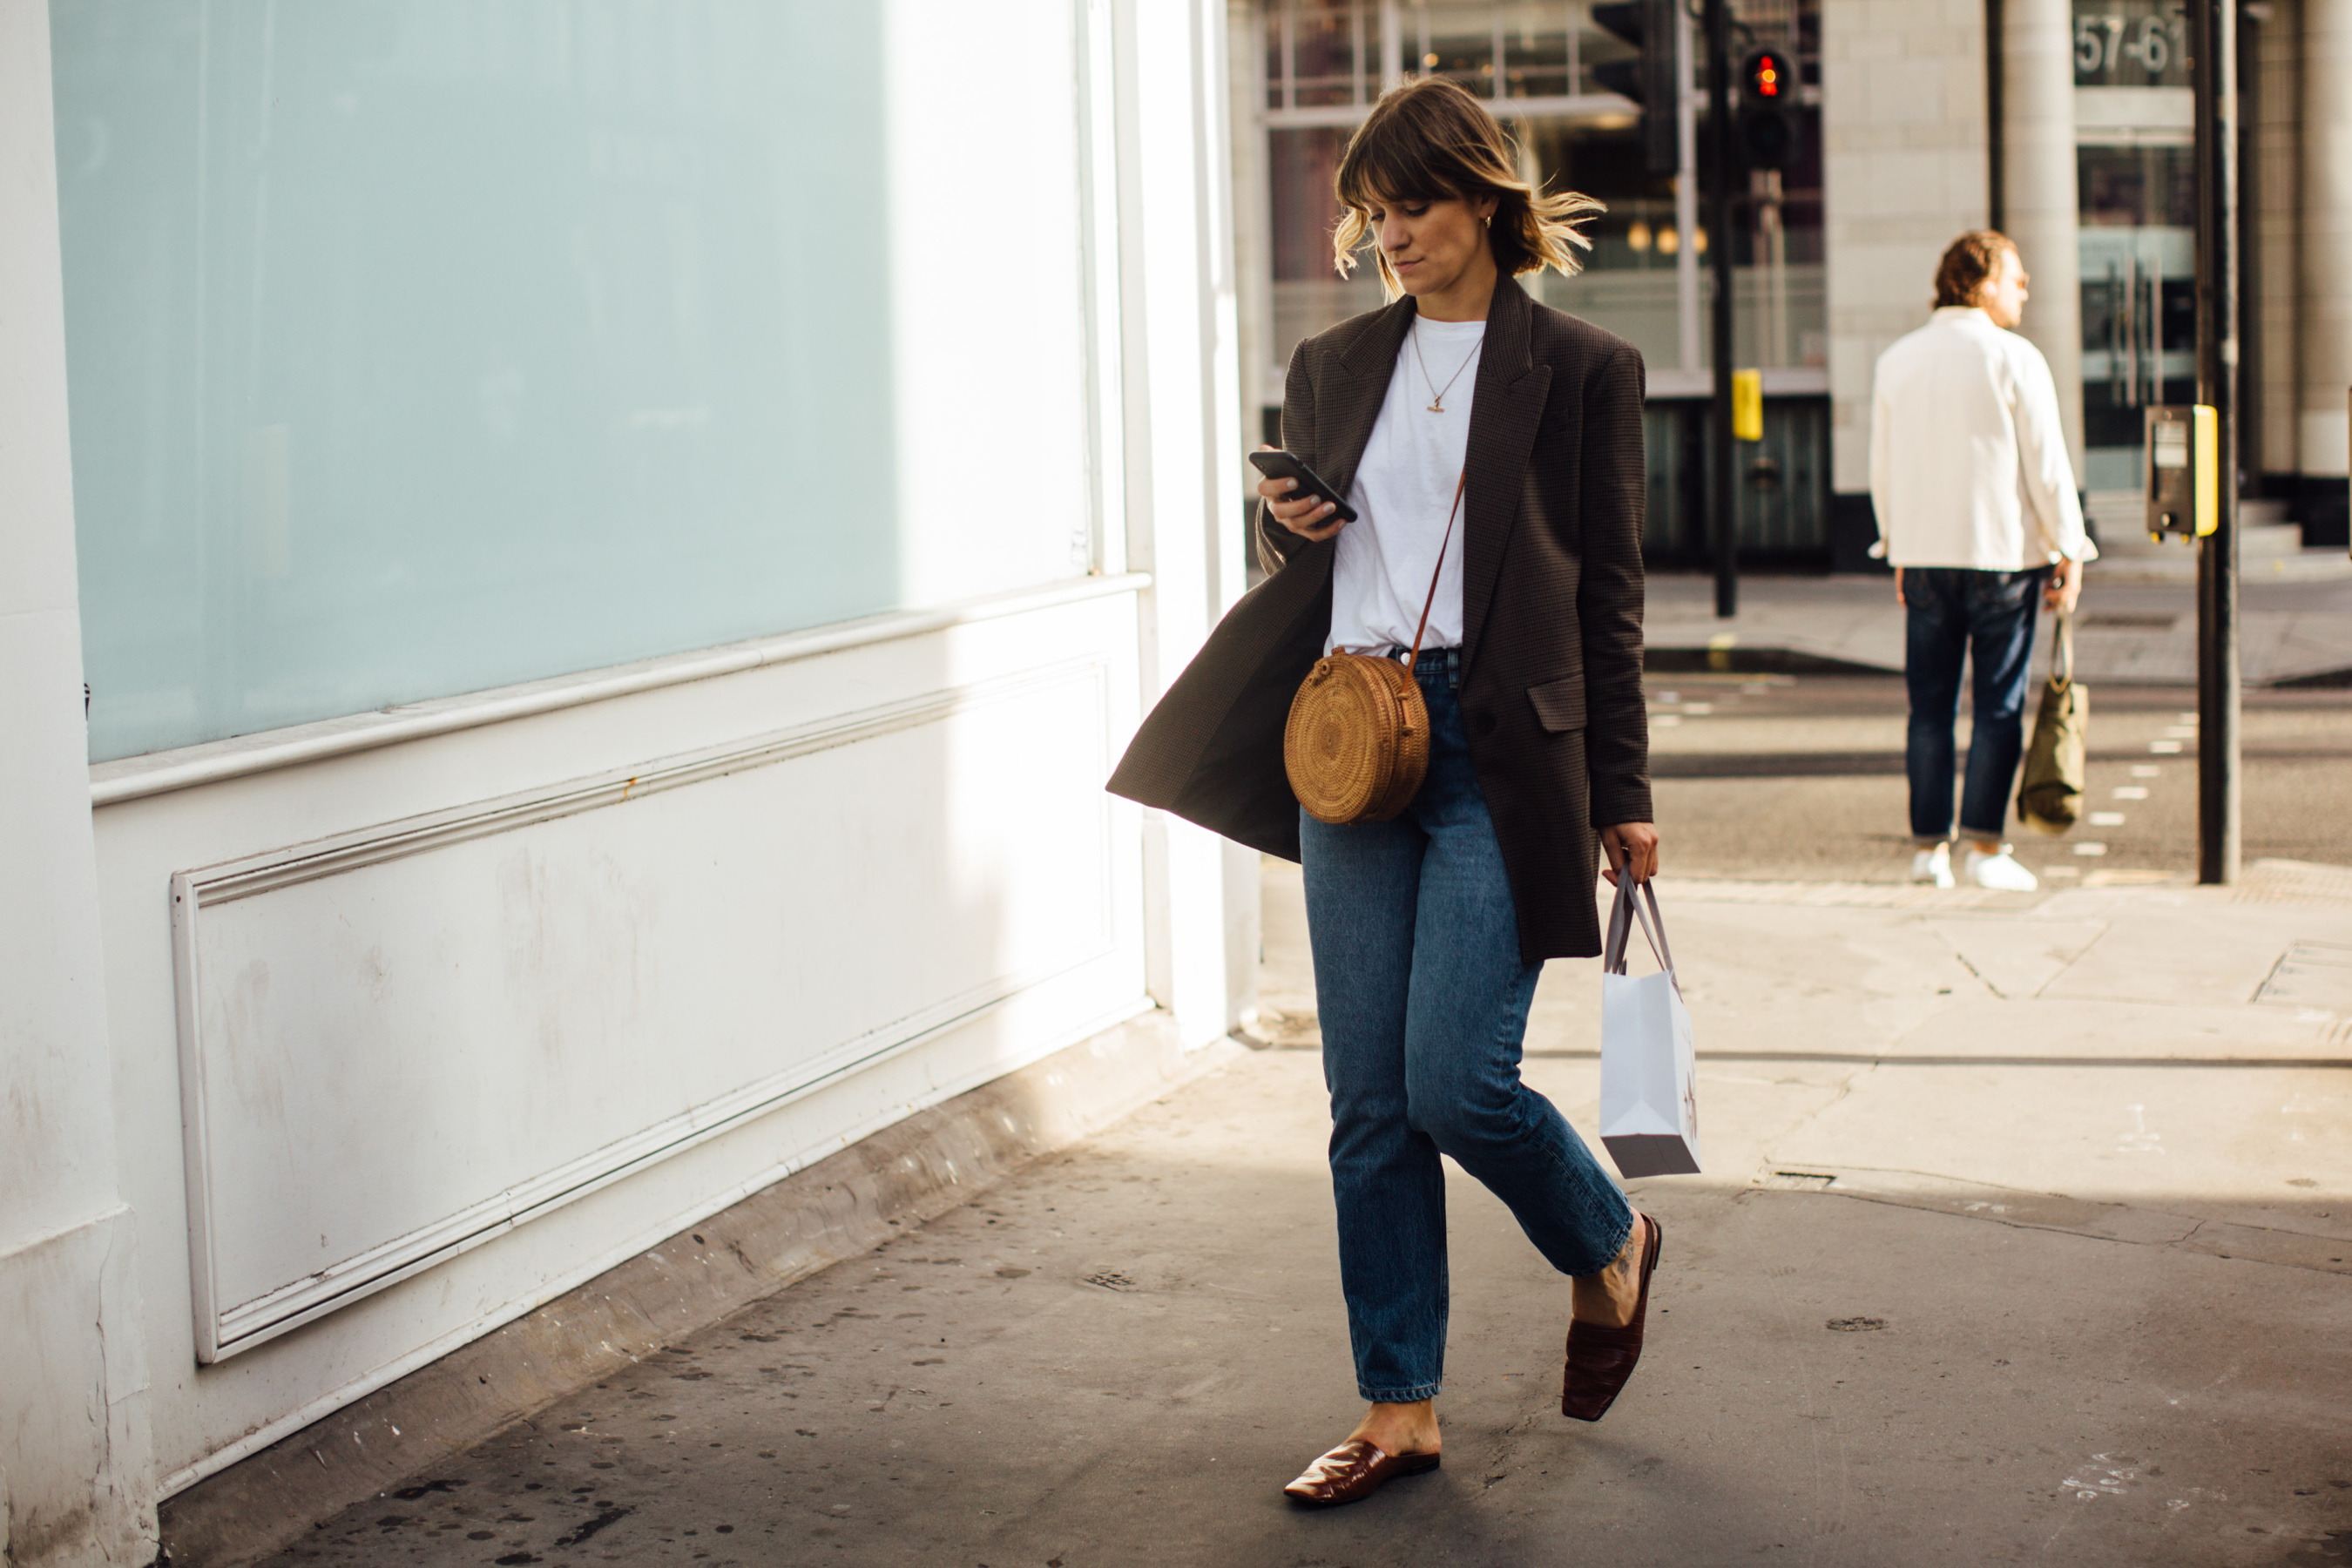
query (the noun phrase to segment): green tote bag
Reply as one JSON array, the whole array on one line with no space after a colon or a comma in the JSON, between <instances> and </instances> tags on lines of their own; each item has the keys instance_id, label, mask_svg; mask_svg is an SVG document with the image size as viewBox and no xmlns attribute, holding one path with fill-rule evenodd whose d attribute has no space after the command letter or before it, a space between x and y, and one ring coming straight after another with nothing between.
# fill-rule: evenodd
<instances>
[{"instance_id":1,"label":"green tote bag","mask_svg":"<svg viewBox=\"0 0 2352 1568\"><path fill-rule=\"evenodd\" d=\"M2016 806L2021 819L2036 831L2053 836L2068 832L2080 819L2084 784L2088 698L2087 689L2074 679L2074 633L2071 611L2059 613L2050 675L2042 691Z\"/></svg>"}]
</instances>

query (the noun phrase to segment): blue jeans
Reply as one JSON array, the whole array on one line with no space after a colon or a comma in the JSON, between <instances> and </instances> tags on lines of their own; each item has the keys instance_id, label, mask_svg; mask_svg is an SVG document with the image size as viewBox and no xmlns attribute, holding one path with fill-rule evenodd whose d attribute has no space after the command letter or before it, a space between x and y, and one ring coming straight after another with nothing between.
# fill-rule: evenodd
<instances>
[{"instance_id":1,"label":"blue jeans","mask_svg":"<svg viewBox=\"0 0 2352 1568\"><path fill-rule=\"evenodd\" d=\"M1973 664L1973 728L1958 821L1961 836L1994 841L2003 838L2009 795L2022 749L2022 715L2037 611L2047 568L2003 572L1946 568L1906 568L1902 582L1906 612L1906 679L1909 705L1906 758L1912 833L1921 846L1940 844L1953 837L1954 732L1963 658Z\"/></svg>"},{"instance_id":2,"label":"blue jeans","mask_svg":"<svg viewBox=\"0 0 2352 1568\"><path fill-rule=\"evenodd\" d=\"M1519 1079L1524 1025L1541 965L1521 963L1514 899L1466 742L1457 696L1458 652L1423 652L1415 669L1433 726L1430 767L1418 796L1397 819L1338 826L1301 815L1304 879L1333 1127L1330 1147L1342 1278L1360 1395L1370 1402L1407 1402L1440 1393L1449 1303L1442 1153L1451 1156L1505 1202L1534 1245L1562 1275L1596 1273L1622 1249L1633 1228L1630 1205L1556 1109Z\"/></svg>"}]
</instances>

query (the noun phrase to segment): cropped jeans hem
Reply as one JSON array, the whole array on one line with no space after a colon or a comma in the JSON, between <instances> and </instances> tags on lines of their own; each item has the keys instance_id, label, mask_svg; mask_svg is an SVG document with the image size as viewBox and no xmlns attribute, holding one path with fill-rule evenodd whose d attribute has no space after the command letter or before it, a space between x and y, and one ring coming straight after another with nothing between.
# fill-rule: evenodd
<instances>
[{"instance_id":1,"label":"cropped jeans hem","mask_svg":"<svg viewBox=\"0 0 2352 1568\"><path fill-rule=\"evenodd\" d=\"M1636 1213L1628 1202L1625 1211L1625 1222L1613 1241L1607 1244L1607 1250L1597 1258L1592 1268L1570 1278L1588 1278L1600 1273L1622 1252L1633 1237L1636 1227Z\"/></svg>"},{"instance_id":2,"label":"cropped jeans hem","mask_svg":"<svg viewBox=\"0 0 2352 1568\"><path fill-rule=\"evenodd\" d=\"M1442 1393L1442 1385L1436 1382L1398 1389L1379 1389L1359 1385L1359 1396L1372 1404L1391 1403L1397 1404L1413 1403L1437 1398Z\"/></svg>"}]
</instances>

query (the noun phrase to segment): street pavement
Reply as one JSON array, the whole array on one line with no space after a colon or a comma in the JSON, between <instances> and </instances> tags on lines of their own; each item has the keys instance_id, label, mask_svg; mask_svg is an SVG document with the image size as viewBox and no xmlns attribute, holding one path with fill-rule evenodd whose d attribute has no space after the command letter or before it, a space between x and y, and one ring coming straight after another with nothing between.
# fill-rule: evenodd
<instances>
[{"instance_id":1,"label":"street pavement","mask_svg":"<svg viewBox=\"0 0 2352 1568\"><path fill-rule=\"evenodd\" d=\"M2249 690L2244 724L2246 879L2233 889L2194 888L2197 727L2193 689L2137 679L2177 656L2178 627L2104 645L2093 689L2089 809L2101 813L2063 840L2011 832L2044 882L2034 895L1937 890L1906 881L1903 686L1898 678L1700 669L1650 678L1659 811L1669 875L1661 881L1700 1047L1706 1174L1633 1184L1665 1228L1649 1349L1616 1408L1591 1427L1558 1415L1567 1297L1506 1212L1453 1172L1454 1317L1437 1473L1328 1514L1291 1510L1277 1494L1305 1462L1344 1434L1357 1412L1336 1270L1312 977L1296 868L1266 862L1262 1012L1223 1068L867 1255L834 1267L333 1519L274 1562L376 1568L402 1563L1082 1565L2352 1563L2352 690ZM1591 961L1549 966L1528 1037L1527 1073L1588 1136L1594 1128L1599 1011ZM1759 617L1815 627L1815 653L1848 659L1887 628L1883 582L1750 593ZM1665 579L1653 628L1677 621L1691 584Z\"/></svg>"},{"instance_id":2,"label":"street pavement","mask_svg":"<svg viewBox=\"0 0 2352 1568\"><path fill-rule=\"evenodd\" d=\"M1786 651L1898 673L1903 666L1904 616L1888 576L1746 576L1738 584L1737 615L1727 621L1717 618L1712 578L1662 574L1649 579L1645 637L1652 649L1720 650L1733 657L1756 650ZM2193 584L2149 582L2102 561L2088 567L2078 621L2077 673L2088 682L2193 686L2197 679L2197 616ZM2325 581L2282 581L2250 573L2242 584L2240 640L2242 678L2250 686L2352 677L2352 562L2345 575ZM2037 650L2046 661L2050 621L2045 616Z\"/></svg>"},{"instance_id":3,"label":"street pavement","mask_svg":"<svg viewBox=\"0 0 2352 1568\"><path fill-rule=\"evenodd\" d=\"M2018 897L1842 879L1664 879L1661 889L1699 1040L1706 1175L1633 1184L1665 1236L1646 1357L1615 1410L1595 1426L1563 1421L1556 1405L1569 1294L1483 1188L1452 1173L1453 1313L1443 1469L1339 1511L1293 1510L1277 1489L1357 1415L1338 1288L1312 987L1296 868L1268 861L1260 1047L1088 1142L1043 1160L945 1216L771 1298L325 1524L278 1562L337 1565L651 1563L1015 1565L1790 1564L2325 1564L2352 1558L2352 872L2263 861L2237 889L2121 884ZM1591 961L1549 965L1530 1023L1528 1075L1589 1135L1596 1110L1599 981Z\"/></svg>"},{"instance_id":4,"label":"street pavement","mask_svg":"<svg viewBox=\"0 0 2352 1568\"><path fill-rule=\"evenodd\" d=\"M1727 675L1654 675L1650 680L1654 788L1668 868L1712 877L1900 881L1908 876L1911 852L1905 767L1906 700L1903 681L1893 676ZM2053 888L2193 879L2198 865L2199 731L2194 688L2089 681L2085 819L2062 838L2024 829L2011 812L2008 836L2019 858ZM2352 689L2272 689L2245 692L2241 733L2243 856L2352 866ZM1964 705L1955 763L1964 761L1969 728Z\"/></svg>"}]
</instances>

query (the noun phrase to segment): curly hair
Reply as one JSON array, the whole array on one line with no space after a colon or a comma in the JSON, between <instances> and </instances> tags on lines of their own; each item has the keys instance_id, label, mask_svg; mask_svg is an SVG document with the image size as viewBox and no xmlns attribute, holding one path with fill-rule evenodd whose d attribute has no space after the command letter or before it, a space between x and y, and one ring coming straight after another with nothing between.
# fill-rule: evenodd
<instances>
[{"instance_id":1,"label":"curly hair","mask_svg":"<svg viewBox=\"0 0 2352 1568\"><path fill-rule=\"evenodd\" d=\"M1975 306L1984 284L1998 274L2003 256L2019 254L2013 241L1999 231L1990 229L1967 232L1952 242L1940 259L1935 279L1937 307Z\"/></svg>"},{"instance_id":2,"label":"curly hair","mask_svg":"<svg viewBox=\"0 0 2352 1568\"><path fill-rule=\"evenodd\" d=\"M1591 242L1571 225L1606 209L1601 202L1573 191L1546 194L1517 176L1515 145L1486 106L1461 86L1444 77L1414 79L1385 92L1347 146L1333 182L1342 209L1333 237L1336 268L1344 278L1354 269L1358 250L1375 238L1370 211L1381 203L1494 197L1498 205L1488 230L1494 258L1504 276L1516 276L1550 267L1571 276L1581 267L1571 247L1591 248ZM1371 244L1388 297L1403 293L1386 256Z\"/></svg>"}]
</instances>

